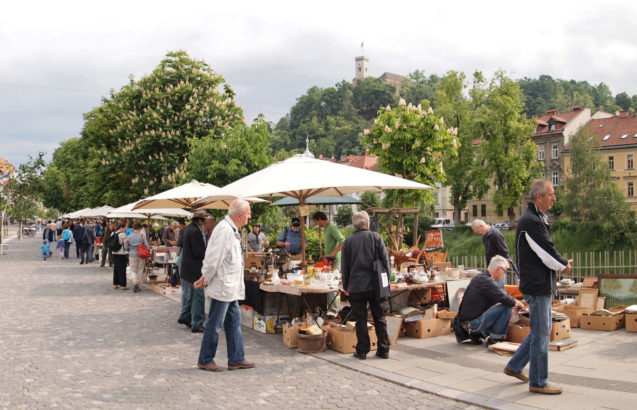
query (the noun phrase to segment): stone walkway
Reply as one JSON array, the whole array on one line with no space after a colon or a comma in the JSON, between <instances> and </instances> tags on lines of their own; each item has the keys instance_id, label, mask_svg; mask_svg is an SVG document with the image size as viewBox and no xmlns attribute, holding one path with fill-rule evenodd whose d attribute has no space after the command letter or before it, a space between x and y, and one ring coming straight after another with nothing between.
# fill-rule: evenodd
<instances>
[{"instance_id":1,"label":"stone walkway","mask_svg":"<svg viewBox=\"0 0 637 410\"><path fill-rule=\"evenodd\" d=\"M217 373L204 372L195 367L202 337L175 323L180 305L147 290L137 293L112 290L112 271L97 264L79 265L72 248L70 260L41 260L38 237L8 242L8 254L0 256L0 274L3 279L0 300L1 319L0 324L0 408L256 408L401 408L451 409L473 407L466 403L426 393L315 357L298 353L285 347L279 335L264 335L244 328L246 357L258 364L256 369ZM225 342L221 342L216 363L226 364Z\"/></svg>"}]
</instances>

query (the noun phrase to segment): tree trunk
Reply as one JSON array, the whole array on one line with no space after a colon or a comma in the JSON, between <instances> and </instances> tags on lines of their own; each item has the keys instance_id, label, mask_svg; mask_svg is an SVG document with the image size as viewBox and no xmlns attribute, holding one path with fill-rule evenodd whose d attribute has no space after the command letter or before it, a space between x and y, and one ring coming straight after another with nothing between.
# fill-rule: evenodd
<instances>
[{"instance_id":1,"label":"tree trunk","mask_svg":"<svg viewBox=\"0 0 637 410\"><path fill-rule=\"evenodd\" d=\"M454 205L453 215L454 225L456 227L461 226L462 223L461 218L461 212L462 210L456 205Z\"/></svg>"},{"instance_id":2,"label":"tree trunk","mask_svg":"<svg viewBox=\"0 0 637 410\"><path fill-rule=\"evenodd\" d=\"M509 207L507 210L507 214L509 219L509 229L511 230L515 228L515 214L514 209L513 207Z\"/></svg>"}]
</instances>

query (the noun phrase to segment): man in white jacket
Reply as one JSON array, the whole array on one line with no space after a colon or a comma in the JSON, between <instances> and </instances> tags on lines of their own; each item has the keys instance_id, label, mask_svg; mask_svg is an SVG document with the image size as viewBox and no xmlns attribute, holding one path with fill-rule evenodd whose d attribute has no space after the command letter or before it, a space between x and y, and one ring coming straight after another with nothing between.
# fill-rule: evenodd
<instances>
[{"instance_id":1,"label":"man in white jacket","mask_svg":"<svg viewBox=\"0 0 637 410\"><path fill-rule=\"evenodd\" d=\"M249 204L245 200L237 199L230 204L227 216L217 224L208 243L202 269L202 277L194 283L195 288L205 288L205 294L211 298L210 310L203 337L197 366L201 369L211 371L220 371L224 368L216 364L214 360L218 344L221 329L225 329L229 370L243 369L256 367L254 363L245 360L243 342L241 330L241 318L238 301L245 298L244 267L241 240L240 228L246 225L251 215Z\"/></svg>"}]
</instances>

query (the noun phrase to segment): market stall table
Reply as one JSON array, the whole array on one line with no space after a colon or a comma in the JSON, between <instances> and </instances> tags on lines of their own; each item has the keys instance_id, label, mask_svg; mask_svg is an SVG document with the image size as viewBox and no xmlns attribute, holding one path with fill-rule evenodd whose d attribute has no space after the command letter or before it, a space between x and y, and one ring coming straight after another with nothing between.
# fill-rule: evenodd
<instances>
[{"instance_id":1,"label":"market stall table","mask_svg":"<svg viewBox=\"0 0 637 410\"><path fill-rule=\"evenodd\" d=\"M422 304L426 302L422 300L416 291L422 289L432 289L432 291L436 291L436 286L444 286L445 281L437 281L433 282L422 283L412 284L392 284L390 287L390 296L388 300L389 304L390 312L394 312L392 301L395 304L400 305L405 308L406 306L401 304L394 301L397 297L407 292L414 293Z\"/></svg>"},{"instance_id":2,"label":"market stall table","mask_svg":"<svg viewBox=\"0 0 637 410\"><path fill-rule=\"evenodd\" d=\"M313 316L314 316L313 310L308 302L307 297L309 295L318 295L335 293L334 297L326 305L326 309L332 304L337 297L340 291L340 288L332 288L328 286L304 285L282 284L271 284L261 283L259 289L265 292L274 293L279 293L286 295L286 299L289 309L289 300L288 296L298 296L305 306L304 307L310 311ZM301 305L298 313L301 314L301 310L303 307Z\"/></svg>"}]
</instances>

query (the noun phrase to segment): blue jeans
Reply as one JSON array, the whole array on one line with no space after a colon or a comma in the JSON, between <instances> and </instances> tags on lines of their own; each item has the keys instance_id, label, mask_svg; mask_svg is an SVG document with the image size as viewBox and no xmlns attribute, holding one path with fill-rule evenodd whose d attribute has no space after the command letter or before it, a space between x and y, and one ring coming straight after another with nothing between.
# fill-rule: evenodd
<instances>
[{"instance_id":1,"label":"blue jeans","mask_svg":"<svg viewBox=\"0 0 637 410\"><path fill-rule=\"evenodd\" d=\"M548 383L548 354L552 322L551 313L552 295L540 296L524 295L524 299L529 303L530 325L530 332L506 366L514 372L521 372L528 362L530 363L529 372L530 386L537 387L545 387Z\"/></svg>"},{"instance_id":2,"label":"blue jeans","mask_svg":"<svg viewBox=\"0 0 637 410\"><path fill-rule=\"evenodd\" d=\"M470 332L480 332L483 337L490 336L491 341L492 340L504 339L506 336L512 309L500 303L497 303L470 322Z\"/></svg>"},{"instance_id":3,"label":"blue jeans","mask_svg":"<svg viewBox=\"0 0 637 410\"><path fill-rule=\"evenodd\" d=\"M215 356L219 340L219 335L222 328L225 330L228 359L228 365L239 363L245 360L243 342L241 330L241 318L238 301L227 302L211 299L209 316L206 325L202 340L199 358L198 360L200 364L207 364L214 361Z\"/></svg>"},{"instance_id":4,"label":"blue jeans","mask_svg":"<svg viewBox=\"0 0 637 410\"><path fill-rule=\"evenodd\" d=\"M203 289L195 289L193 283L182 279L181 283L182 287L182 308L179 319L184 322L190 323L193 329L202 328L204 319L205 293Z\"/></svg>"}]
</instances>

